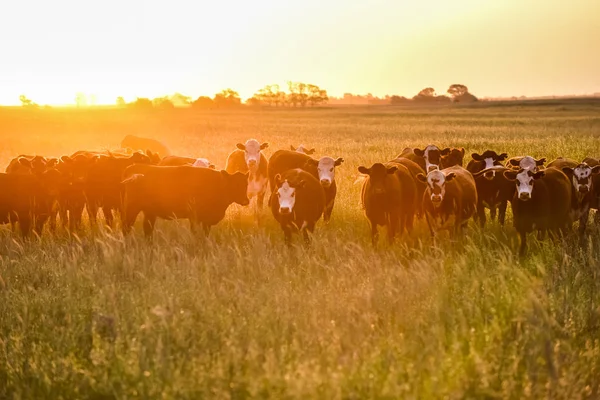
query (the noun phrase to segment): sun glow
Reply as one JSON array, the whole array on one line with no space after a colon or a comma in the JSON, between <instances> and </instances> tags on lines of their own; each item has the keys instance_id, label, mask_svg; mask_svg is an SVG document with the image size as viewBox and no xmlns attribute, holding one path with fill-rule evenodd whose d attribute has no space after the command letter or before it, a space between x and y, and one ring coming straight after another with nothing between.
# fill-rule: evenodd
<instances>
[{"instance_id":1,"label":"sun glow","mask_svg":"<svg viewBox=\"0 0 600 400\"><path fill-rule=\"evenodd\" d=\"M596 20L600 12L600 2L573 0L567 7L563 1L525 2L514 0L482 3L474 0L374 1L311 0L295 3L266 0L251 2L176 1L168 3L151 0L88 2L65 0L24 2L8 0L0 17L0 36L3 56L0 65L0 104L18 104L19 95L24 94L39 104L75 104L76 93L83 93L98 104L113 104L118 95L130 100L136 97L156 97L179 92L192 96L211 95L229 86L246 98L266 84L291 80L313 82L337 95L347 92L361 93L413 95L424 87L433 86L441 93L451 83L465 83L478 95L537 95L599 92L600 53L595 50L600 27Z\"/></svg>"}]
</instances>

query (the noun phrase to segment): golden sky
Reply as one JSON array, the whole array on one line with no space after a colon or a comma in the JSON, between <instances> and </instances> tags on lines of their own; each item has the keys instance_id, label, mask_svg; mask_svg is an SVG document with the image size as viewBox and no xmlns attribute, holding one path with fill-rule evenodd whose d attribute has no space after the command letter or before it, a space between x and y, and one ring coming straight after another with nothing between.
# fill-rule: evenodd
<instances>
[{"instance_id":1,"label":"golden sky","mask_svg":"<svg viewBox=\"0 0 600 400\"><path fill-rule=\"evenodd\" d=\"M96 95L99 103L114 103L116 97L157 97L178 91L193 97L212 94L230 86L246 98L268 83L284 83L289 80L315 83L337 96L347 92L412 96L424 87L433 86L440 94L452 83L464 83L478 96L577 94L600 92L600 0L251 0L228 1L224 0L102 0L2 0L0 17L0 104L16 104L21 93L41 104L73 104L77 92Z\"/></svg>"}]
</instances>

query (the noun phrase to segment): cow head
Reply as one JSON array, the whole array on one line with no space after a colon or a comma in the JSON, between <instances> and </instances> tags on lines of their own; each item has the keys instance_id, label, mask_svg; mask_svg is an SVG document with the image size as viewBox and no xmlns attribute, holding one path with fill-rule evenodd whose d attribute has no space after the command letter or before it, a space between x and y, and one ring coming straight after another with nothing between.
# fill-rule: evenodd
<instances>
[{"instance_id":1,"label":"cow head","mask_svg":"<svg viewBox=\"0 0 600 400\"><path fill-rule=\"evenodd\" d=\"M208 159L204 158L197 158L193 164L191 165L194 167L204 168L208 168L212 165L213 168L211 169L214 169L214 165L210 163L210 162Z\"/></svg>"},{"instance_id":2,"label":"cow head","mask_svg":"<svg viewBox=\"0 0 600 400\"><path fill-rule=\"evenodd\" d=\"M438 169L440 168L441 160L441 155L442 155L440 150L437 146L433 145L429 145L423 150L417 148L413 149L414 154L425 159L425 169L427 172ZM450 149L443 149L446 150Z\"/></svg>"},{"instance_id":3,"label":"cow head","mask_svg":"<svg viewBox=\"0 0 600 400\"><path fill-rule=\"evenodd\" d=\"M297 190L303 188L305 184L303 180L296 182L292 185L287 179L282 181L282 178L280 174L276 174L275 181L277 189L275 193L278 201L279 207L279 213L284 216L292 214L295 206Z\"/></svg>"},{"instance_id":4,"label":"cow head","mask_svg":"<svg viewBox=\"0 0 600 400\"><path fill-rule=\"evenodd\" d=\"M152 164L152 160L151 159L148 155L138 151L139 152L135 152L129 157L129 161L130 161L136 164Z\"/></svg>"},{"instance_id":5,"label":"cow head","mask_svg":"<svg viewBox=\"0 0 600 400\"><path fill-rule=\"evenodd\" d=\"M521 169L518 171L509 171L511 170L504 171L504 177L510 181L516 182L517 192L517 198L523 201L527 201L531 199L534 186L534 181L541 178L545 175L545 171L540 171L534 172L530 170Z\"/></svg>"},{"instance_id":6,"label":"cow head","mask_svg":"<svg viewBox=\"0 0 600 400\"><path fill-rule=\"evenodd\" d=\"M343 163L345 159L341 158L334 159L330 157L323 157L319 160L310 159L306 161L306 166L309 168L317 168L318 178L323 188L329 188L335 180L335 168Z\"/></svg>"},{"instance_id":7,"label":"cow head","mask_svg":"<svg viewBox=\"0 0 600 400\"><path fill-rule=\"evenodd\" d=\"M261 144L255 139L249 139L245 144L239 143L236 145L238 149L243 150L245 154L245 160L248 167L251 172L255 172L258 170L261 157L261 151L267 148L270 145L266 142Z\"/></svg>"},{"instance_id":8,"label":"cow head","mask_svg":"<svg viewBox=\"0 0 600 400\"><path fill-rule=\"evenodd\" d=\"M576 168L566 167L562 168L563 172L568 175L572 179L573 185L577 193L584 194L591 192L592 186L592 175L600 174L600 165L595 166L591 167L585 163L582 163L575 167Z\"/></svg>"},{"instance_id":9,"label":"cow head","mask_svg":"<svg viewBox=\"0 0 600 400\"><path fill-rule=\"evenodd\" d=\"M297 152L302 153L307 155L311 155L315 153L315 149L314 148L308 149L302 144L296 148L295 149L293 145L290 146L291 150Z\"/></svg>"},{"instance_id":10,"label":"cow head","mask_svg":"<svg viewBox=\"0 0 600 400\"><path fill-rule=\"evenodd\" d=\"M93 159L80 154L74 157L62 156L56 168L60 171L63 175L71 184L78 183L82 183L86 181L88 172L90 167L93 163Z\"/></svg>"},{"instance_id":11,"label":"cow head","mask_svg":"<svg viewBox=\"0 0 600 400\"><path fill-rule=\"evenodd\" d=\"M541 158L537 160L530 156L526 156L519 159L509 159L509 167L515 169L521 169L533 171L537 171L540 166L543 166L547 158Z\"/></svg>"},{"instance_id":12,"label":"cow head","mask_svg":"<svg viewBox=\"0 0 600 400\"><path fill-rule=\"evenodd\" d=\"M417 176L417 179L427 184L426 192L430 197L432 203L435 207L439 207L443 201L446 191L446 183L451 181L457 176L453 172L446 174L439 170L432 170L426 176L420 172Z\"/></svg>"},{"instance_id":13,"label":"cow head","mask_svg":"<svg viewBox=\"0 0 600 400\"><path fill-rule=\"evenodd\" d=\"M44 190L47 195L53 198L58 197L61 188L64 182L63 174L56 169L52 168L48 169L43 173L41 175L40 183Z\"/></svg>"},{"instance_id":14,"label":"cow head","mask_svg":"<svg viewBox=\"0 0 600 400\"><path fill-rule=\"evenodd\" d=\"M441 156L442 154L441 161L441 168L444 169L449 167L458 165L462 167L465 153L465 148L446 148L440 151Z\"/></svg>"},{"instance_id":15,"label":"cow head","mask_svg":"<svg viewBox=\"0 0 600 400\"><path fill-rule=\"evenodd\" d=\"M507 156L507 153L498 154L494 151L490 150L485 150L482 154L474 153L471 154L472 159L484 164L482 170L491 169L493 170L487 171L484 175L484 179L492 180L496 175L496 171L492 169L494 166L502 166L501 162L505 160Z\"/></svg>"},{"instance_id":16,"label":"cow head","mask_svg":"<svg viewBox=\"0 0 600 400\"><path fill-rule=\"evenodd\" d=\"M382 195L386 194L386 180L387 176L396 172L398 167L394 166L387 167L381 163L375 163L371 168L367 168L363 166L359 166L357 170L361 173L369 176L369 181L374 194L377 195Z\"/></svg>"},{"instance_id":17,"label":"cow head","mask_svg":"<svg viewBox=\"0 0 600 400\"><path fill-rule=\"evenodd\" d=\"M235 172L237 173L230 174L226 171L222 169L221 173L224 178L226 182L229 194L231 199L234 202L243 206L247 206L250 202L247 195L248 179L249 173Z\"/></svg>"}]
</instances>

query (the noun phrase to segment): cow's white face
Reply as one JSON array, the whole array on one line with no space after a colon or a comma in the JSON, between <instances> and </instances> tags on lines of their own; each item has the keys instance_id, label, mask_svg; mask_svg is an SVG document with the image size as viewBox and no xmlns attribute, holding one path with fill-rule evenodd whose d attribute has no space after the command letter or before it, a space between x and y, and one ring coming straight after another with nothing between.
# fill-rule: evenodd
<instances>
[{"instance_id":1,"label":"cow's white face","mask_svg":"<svg viewBox=\"0 0 600 400\"><path fill-rule=\"evenodd\" d=\"M251 172L256 172L259 166L261 157L261 150L262 150L268 147L268 143L260 144L256 139L250 139L244 144L238 143L237 145L238 149L245 151L245 160L248 167Z\"/></svg>"},{"instance_id":2,"label":"cow's white face","mask_svg":"<svg viewBox=\"0 0 600 400\"><path fill-rule=\"evenodd\" d=\"M317 166L318 174L321 185L325 188L329 188L334 181L335 177L335 167L340 165L344 161L341 157L335 160L330 157L322 157L319 161Z\"/></svg>"},{"instance_id":3,"label":"cow's white face","mask_svg":"<svg viewBox=\"0 0 600 400\"><path fill-rule=\"evenodd\" d=\"M591 192L592 188L592 175L600 173L600 166L591 167L584 163L583 163L574 168L564 167L562 171L567 173L572 174L572 182L575 189L577 193L584 194Z\"/></svg>"},{"instance_id":4,"label":"cow's white face","mask_svg":"<svg viewBox=\"0 0 600 400\"><path fill-rule=\"evenodd\" d=\"M210 164L209 160L205 158L198 158L192 165L192 166L202 168L209 168Z\"/></svg>"},{"instance_id":5,"label":"cow's white face","mask_svg":"<svg viewBox=\"0 0 600 400\"><path fill-rule=\"evenodd\" d=\"M519 163L519 167L524 170L535 171L537 167L537 166L536 162L534 158L530 156L526 156L521 159Z\"/></svg>"},{"instance_id":6,"label":"cow's white face","mask_svg":"<svg viewBox=\"0 0 600 400\"><path fill-rule=\"evenodd\" d=\"M296 189L290 186L287 180L285 180L282 185L278 188L277 193L278 200L279 204L279 213L283 215L287 215L292 213L295 205L296 197Z\"/></svg>"},{"instance_id":7,"label":"cow's white face","mask_svg":"<svg viewBox=\"0 0 600 400\"><path fill-rule=\"evenodd\" d=\"M524 170L522 169L517 172L513 171L505 171L504 175L507 179L515 182L517 187L517 197L519 200L526 201L530 200L532 197L534 185L534 181L541 178L545 175L544 171L533 172L530 170Z\"/></svg>"},{"instance_id":8,"label":"cow's white face","mask_svg":"<svg viewBox=\"0 0 600 400\"><path fill-rule=\"evenodd\" d=\"M421 174L417 177L421 180L425 180L427 184L427 193L429 194L432 204L436 207L440 206L444 198L446 192L446 188L445 186L446 182L450 181L455 178L455 173L450 173L446 176L441 170L433 170L428 173L426 178Z\"/></svg>"},{"instance_id":9,"label":"cow's white face","mask_svg":"<svg viewBox=\"0 0 600 400\"><path fill-rule=\"evenodd\" d=\"M414 153L418 156L424 157L425 163L425 169L427 173L431 171L440 169L439 164L440 166L441 160L441 151L437 146L433 145L428 145L424 150L414 149Z\"/></svg>"}]
</instances>

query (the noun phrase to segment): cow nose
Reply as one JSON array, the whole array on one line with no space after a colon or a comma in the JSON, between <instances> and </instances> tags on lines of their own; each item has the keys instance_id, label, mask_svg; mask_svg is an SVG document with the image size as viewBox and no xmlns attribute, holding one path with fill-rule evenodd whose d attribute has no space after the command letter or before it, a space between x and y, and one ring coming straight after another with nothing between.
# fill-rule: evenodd
<instances>
[{"instance_id":1,"label":"cow nose","mask_svg":"<svg viewBox=\"0 0 600 400\"><path fill-rule=\"evenodd\" d=\"M524 200L529 200L530 198L530 194L525 192L519 194L519 199Z\"/></svg>"},{"instance_id":2,"label":"cow nose","mask_svg":"<svg viewBox=\"0 0 600 400\"><path fill-rule=\"evenodd\" d=\"M280 207L280 214L285 215L290 213L290 208L288 207Z\"/></svg>"},{"instance_id":3,"label":"cow nose","mask_svg":"<svg viewBox=\"0 0 600 400\"><path fill-rule=\"evenodd\" d=\"M321 181L320 182L323 187L327 188L331 185L331 181L327 179L321 179Z\"/></svg>"},{"instance_id":4,"label":"cow nose","mask_svg":"<svg viewBox=\"0 0 600 400\"><path fill-rule=\"evenodd\" d=\"M437 203L441 202L442 198L442 196L440 195L432 195L431 200L433 201L431 202Z\"/></svg>"},{"instance_id":5,"label":"cow nose","mask_svg":"<svg viewBox=\"0 0 600 400\"><path fill-rule=\"evenodd\" d=\"M582 193L588 193L589 191L589 189L587 185L583 185L579 186L579 192Z\"/></svg>"},{"instance_id":6,"label":"cow nose","mask_svg":"<svg viewBox=\"0 0 600 400\"><path fill-rule=\"evenodd\" d=\"M248 161L249 166L253 166L257 164L256 160L254 159L252 159Z\"/></svg>"}]
</instances>

